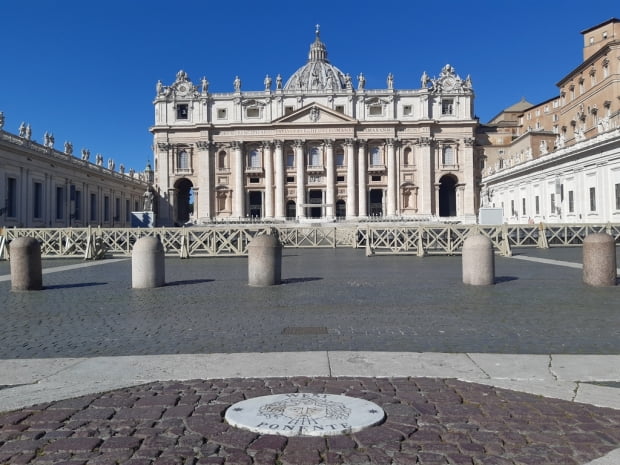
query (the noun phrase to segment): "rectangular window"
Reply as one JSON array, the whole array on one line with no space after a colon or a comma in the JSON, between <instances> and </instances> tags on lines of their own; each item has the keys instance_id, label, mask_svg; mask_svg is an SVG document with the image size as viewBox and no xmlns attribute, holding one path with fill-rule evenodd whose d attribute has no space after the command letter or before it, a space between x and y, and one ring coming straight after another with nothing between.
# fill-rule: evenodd
<instances>
[{"instance_id":1,"label":"rectangular window","mask_svg":"<svg viewBox=\"0 0 620 465\"><path fill-rule=\"evenodd\" d=\"M345 176L337 176L337 182L344 182L345 180Z\"/></svg>"},{"instance_id":2,"label":"rectangular window","mask_svg":"<svg viewBox=\"0 0 620 465\"><path fill-rule=\"evenodd\" d=\"M412 114L412 109L411 105L406 105L404 106L403 107L403 115L408 116Z\"/></svg>"},{"instance_id":3,"label":"rectangular window","mask_svg":"<svg viewBox=\"0 0 620 465\"><path fill-rule=\"evenodd\" d=\"M540 214L540 207L539 196L535 196L535 214L538 215Z\"/></svg>"},{"instance_id":4,"label":"rectangular window","mask_svg":"<svg viewBox=\"0 0 620 465\"><path fill-rule=\"evenodd\" d=\"M596 209L596 191L595 187L591 187L589 188L590 206L590 211L595 213Z\"/></svg>"},{"instance_id":5,"label":"rectangular window","mask_svg":"<svg viewBox=\"0 0 620 465\"><path fill-rule=\"evenodd\" d=\"M287 106L286 105L284 114L287 115L292 114L294 111L294 107L290 106Z\"/></svg>"},{"instance_id":6,"label":"rectangular window","mask_svg":"<svg viewBox=\"0 0 620 465\"><path fill-rule=\"evenodd\" d=\"M73 216L75 220L81 220L82 218L82 192L76 190L75 193L75 197L74 212Z\"/></svg>"},{"instance_id":7,"label":"rectangular window","mask_svg":"<svg viewBox=\"0 0 620 465\"><path fill-rule=\"evenodd\" d=\"M569 213L573 213L574 211L574 191L570 190L568 192L568 209Z\"/></svg>"},{"instance_id":8,"label":"rectangular window","mask_svg":"<svg viewBox=\"0 0 620 465\"><path fill-rule=\"evenodd\" d=\"M615 184L615 206L616 210L620 210L620 184Z\"/></svg>"},{"instance_id":9,"label":"rectangular window","mask_svg":"<svg viewBox=\"0 0 620 465\"><path fill-rule=\"evenodd\" d=\"M344 114L344 106L342 105L337 105L335 108L336 111Z\"/></svg>"},{"instance_id":10,"label":"rectangular window","mask_svg":"<svg viewBox=\"0 0 620 465\"><path fill-rule=\"evenodd\" d=\"M249 118L259 118L260 116L260 109L258 108L247 108L246 111L246 116Z\"/></svg>"},{"instance_id":11,"label":"rectangular window","mask_svg":"<svg viewBox=\"0 0 620 465\"><path fill-rule=\"evenodd\" d=\"M131 218L130 205L130 200L128 199L126 199L125 206L125 216L126 222L130 222Z\"/></svg>"},{"instance_id":12,"label":"rectangular window","mask_svg":"<svg viewBox=\"0 0 620 465\"><path fill-rule=\"evenodd\" d=\"M97 197L95 193L91 193L90 196L90 221L96 221L97 219Z\"/></svg>"},{"instance_id":13,"label":"rectangular window","mask_svg":"<svg viewBox=\"0 0 620 465\"><path fill-rule=\"evenodd\" d=\"M371 181L376 182L381 182L382 178L383 177L378 175L375 175L371 176Z\"/></svg>"},{"instance_id":14,"label":"rectangular window","mask_svg":"<svg viewBox=\"0 0 620 465\"><path fill-rule=\"evenodd\" d=\"M522 198L522 215L526 215L527 214L526 211L526 199L524 198Z\"/></svg>"},{"instance_id":15,"label":"rectangular window","mask_svg":"<svg viewBox=\"0 0 620 465\"><path fill-rule=\"evenodd\" d=\"M188 104L177 104L177 119L181 120L185 120L188 119Z\"/></svg>"},{"instance_id":16,"label":"rectangular window","mask_svg":"<svg viewBox=\"0 0 620 465\"><path fill-rule=\"evenodd\" d=\"M289 176L286 178L286 182L289 183L294 183L295 181L295 177L293 176Z\"/></svg>"},{"instance_id":17,"label":"rectangular window","mask_svg":"<svg viewBox=\"0 0 620 465\"><path fill-rule=\"evenodd\" d=\"M65 203L64 194L64 188L62 187L56 187L56 220L62 220L64 217L64 207Z\"/></svg>"},{"instance_id":18,"label":"rectangular window","mask_svg":"<svg viewBox=\"0 0 620 465\"><path fill-rule=\"evenodd\" d=\"M381 116L383 113L383 107L380 105L373 105L369 106L369 115L372 116Z\"/></svg>"},{"instance_id":19,"label":"rectangular window","mask_svg":"<svg viewBox=\"0 0 620 465\"><path fill-rule=\"evenodd\" d=\"M43 215L43 185L39 182L34 182L33 203L33 218L41 219Z\"/></svg>"},{"instance_id":20,"label":"rectangular window","mask_svg":"<svg viewBox=\"0 0 620 465\"><path fill-rule=\"evenodd\" d=\"M104 221L107 222L110 220L110 199L108 196L104 196Z\"/></svg>"},{"instance_id":21,"label":"rectangular window","mask_svg":"<svg viewBox=\"0 0 620 465\"><path fill-rule=\"evenodd\" d=\"M227 110L225 109L218 109L217 112L217 118L220 119L226 119L227 117Z\"/></svg>"},{"instance_id":22,"label":"rectangular window","mask_svg":"<svg viewBox=\"0 0 620 465\"><path fill-rule=\"evenodd\" d=\"M17 179L9 177L7 181L6 213L7 217L14 218L17 216Z\"/></svg>"},{"instance_id":23,"label":"rectangular window","mask_svg":"<svg viewBox=\"0 0 620 465\"><path fill-rule=\"evenodd\" d=\"M454 103L453 99L446 99L442 100L442 115L450 115L454 114L453 109Z\"/></svg>"},{"instance_id":24,"label":"rectangular window","mask_svg":"<svg viewBox=\"0 0 620 465\"><path fill-rule=\"evenodd\" d=\"M260 183L260 178L256 177L250 177L249 180L250 183L254 183L255 184Z\"/></svg>"},{"instance_id":25,"label":"rectangular window","mask_svg":"<svg viewBox=\"0 0 620 465\"><path fill-rule=\"evenodd\" d=\"M120 221L121 215L121 202L120 198L116 198L115 201L115 207L114 220L116 221Z\"/></svg>"},{"instance_id":26,"label":"rectangular window","mask_svg":"<svg viewBox=\"0 0 620 465\"><path fill-rule=\"evenodd\" d=\"M551 193L553 194L550 194L550 214L554 214L556 213L555 194Z\"/></svg>"},{"instance_id":27,"label":"rectangular window","mask_svg":"<svg viewBox=\"0 0 620 465\"><path fill-rule=\"evenodd\" d=\"M339 167L343 167L345 162L345 158L344 153L336 153L335 158L336 166Z\"/></svg>"},{"instance_id":28,"label":"rectangular window","mask_svg":"<svg viewBox=\"0 0 620 465\"><path fill-rule=\"evenodd\" d=\"M288 168L292 168L295 167L295 155L293 154L288 154L287 157L286 161L287 165Z\"/></svg>"}]
</instances>

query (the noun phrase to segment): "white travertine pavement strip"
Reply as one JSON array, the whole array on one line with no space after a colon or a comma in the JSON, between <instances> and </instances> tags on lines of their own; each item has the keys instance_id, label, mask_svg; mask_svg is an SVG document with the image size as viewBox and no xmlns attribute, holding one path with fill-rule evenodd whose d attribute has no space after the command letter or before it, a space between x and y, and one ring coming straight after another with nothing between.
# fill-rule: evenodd
<instances>
[{"instance_id":1,"label":"white travertine pavement strip","mask_svg":"<svg viewBox=\"0 0 620 465\"><path fill-rule=\"evenodd\" d=\"M620 389L583 383L595 381L620 382L620 356L584 355L451 354L447 353L361 352L337 351L333 352L289 352L139 356L53 359L0 360L0 385L14 386L0 390L0 411L9 411L38 403L58 400L157 381L226 378L313 376L352 377L430 377L454 378L549 397L620 409Z\"/></svg>"},{"instance_id":2,"label":"white travertine pavement strip","mask_svg":"<svg viewBox=\"0 0 620 465\"><path fill-rule=\"evenodd\" d=\"M61 266L44 268L42 270L42 274L46 274L65 271L87 267L96 266L106 264L115 263L121 261L129 260L129 258L111 258L111 259L92 261L87 262ZM0 282L9 281L11 280L11 275L10 274L6 275L0 275Z\"/></svg>"},{"instance_id":3,"label":"white travertine pavement strip","mask_svg":"<svg viewBox=\"0 0 620 465\"><path fill-rule=\"evenodd\" d=\"M522 260L554 265L567 267L581 269L583 268L583 264L579 263L564 261L549 259L537 257L533 257L521 255L516 255L509 257L512 258ZM620 275L620 268L617 268L616 272Z\"/></svg>"}]
</instances>

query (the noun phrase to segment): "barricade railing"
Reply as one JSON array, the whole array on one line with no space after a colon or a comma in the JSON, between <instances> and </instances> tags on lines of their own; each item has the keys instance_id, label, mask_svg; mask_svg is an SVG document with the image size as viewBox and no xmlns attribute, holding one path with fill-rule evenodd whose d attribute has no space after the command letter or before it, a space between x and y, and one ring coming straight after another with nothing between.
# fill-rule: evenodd
<instances>
[{"instance_id":1,"label":"barricade railing","mask_svg":"<svg viewBox=\"0 0 620 465\"><path fill-rule=\"evenodd\" d=\"M522 224L502 225L427 224L364 223L351 224L339 224L331 225L311 225L255 224L170 228L6 228L0 230L0 259L7 259L12 239L23 236L33 237L40 241L43 257L70 257L88 259L98 259L107 256L129 256L135 243L140 237L157 235L161 240L167 255L180 257L247 256L247 245L258 234L276 233L284 246L290 248L336 248L343 247L364 248L367 255L397 254L426 255L451 255L460 254L465 239L474 232L482 234L490 239L496 251L504 255L510 255L513 247L535 247L539 248L580 246L587 235L604 231L613 236L616 242L620 241L620 224Z\"/></svg>"}]
</instances>

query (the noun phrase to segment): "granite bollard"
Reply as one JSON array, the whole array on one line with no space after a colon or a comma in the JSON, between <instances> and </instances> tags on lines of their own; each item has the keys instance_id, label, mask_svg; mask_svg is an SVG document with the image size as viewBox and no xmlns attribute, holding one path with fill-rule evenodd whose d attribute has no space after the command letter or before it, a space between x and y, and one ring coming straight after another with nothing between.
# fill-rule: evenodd
<instances>
[{"instance_id":1,"label":"granite bollard","mask_svg":"<svg viewBox=\"0 0 620 465\"><path fill-rule=\"evenodd\" d=\"M583 282L592 286L612 286L616 284L616 247L614 238L610 235L605 233L595 233L587 236L583 242Z\"/></svg>"},{"instance_id":2,"label":"granite bollard","mask_svg":"<svg viewBox=\"0 0 620 465\"><path fill-rule=\"evenodd\" d=\"M462 267L463 283L471 285L490 285L495 283L495 272L494 253L492 243L488 238L480 234L476 234L468 237L463 243L462 256Z\"/></svg>"},{"instance_id":3,"label":"granite bollard","mask_svg":"<svg viewBox=\"0 0 620 465\"><path fill-rule=\"evenodd\" d=\"M10 266L12 290L42 290L42 273L41 248L39 242L35 239L31 237L20 237L11 241L10 246Z\"/></svg>"},{"instance_id":4,"label":"granite bollard","mask_svg":"<svg viewBox=\"0 0 620 465\"><path fill-rule=\"evenodd\" d=\"M132 251L132 288L150 288L159 287L165 285L165 259L163 246L158 237L146 236L137 240Z\"/></svg>"},{"instance_id":5,"label":"granite bollard","mask_svg":"<svg viewBox=\"0 0 620 465\"><path fill-rule=\"evenodd\" d=\"M276 235L271 234L256 236L248 245L248 284L251 286L267 286L276 285L281 283L281 275L282 245Z\"/></svg>"}]
</instances>

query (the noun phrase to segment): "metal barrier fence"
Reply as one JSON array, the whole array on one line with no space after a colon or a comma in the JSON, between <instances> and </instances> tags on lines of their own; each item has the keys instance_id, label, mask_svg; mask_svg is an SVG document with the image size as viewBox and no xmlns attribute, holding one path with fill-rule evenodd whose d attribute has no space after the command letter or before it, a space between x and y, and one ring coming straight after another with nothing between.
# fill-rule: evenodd
<instances>
[{"instance_id":1,"label":"metal barrier fence","mask_svg":"<svg viewBox=\"0 0 620 465\"><path fill-rule=\"evenodd\" d=\"M340 224L334 225L235 225L208 227L138 229L134 228L46 228L40 229L12 228L0 230L0 259L8 259L8 246L12 239L23 236L33 237L40 242L43 257L77 257L87 259L98 259L107 256L129 256L135 243L140 237L159 235L167 255L180 257L247 256L247 246L254 236L261 234L277 233L285 248L331 248L342 247L365 248L366 254L456 255L460 253L464 240L474 231L488 237L497 251L504 255L510 255L512 247L580 246L588 234L603 232L610 233L618 243L620 236L620 224L573 224L499 225L494 226L453 224Z\"/></svg>"}]
</instances>

